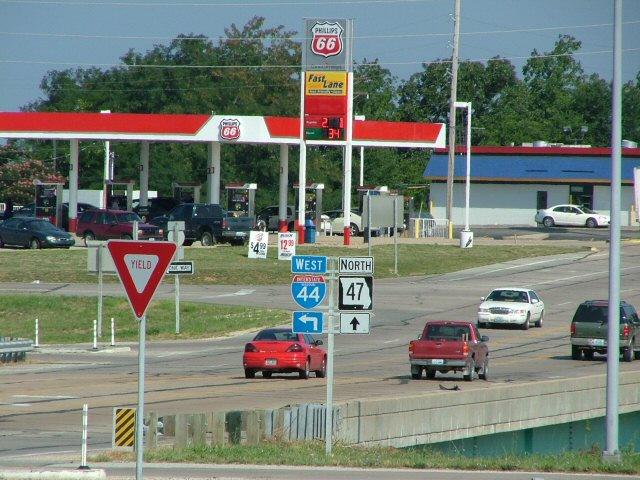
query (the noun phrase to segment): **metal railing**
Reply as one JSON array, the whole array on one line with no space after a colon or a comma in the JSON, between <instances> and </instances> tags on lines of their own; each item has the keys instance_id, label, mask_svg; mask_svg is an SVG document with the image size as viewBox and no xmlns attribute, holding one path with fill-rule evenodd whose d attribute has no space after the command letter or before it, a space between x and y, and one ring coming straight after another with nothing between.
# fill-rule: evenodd
<instances>
[{"instance_id":1,"label":"metal railing","mask_svg":"<svg viewBox=\"0 0 640 480\"><path fill-rule=\"evenodd\" d=\"M0 337L0 363L15 362L25 360L26 356L26 353L33 350L33 341L29 339L12 339L5 337Z\"/></svg>"},{"instance_id":2,"label":"metal railing","mask_svg":"<svg viewBox=\"0 0 640 480\"><path fill-rule=\"evenodd\" d=\"M442 238L448 238L449 232L449 219L436 219L414 218L409 218L410 235L408 236L415 238L425 238L429 237Z\"/></svg>"}]
</instances>

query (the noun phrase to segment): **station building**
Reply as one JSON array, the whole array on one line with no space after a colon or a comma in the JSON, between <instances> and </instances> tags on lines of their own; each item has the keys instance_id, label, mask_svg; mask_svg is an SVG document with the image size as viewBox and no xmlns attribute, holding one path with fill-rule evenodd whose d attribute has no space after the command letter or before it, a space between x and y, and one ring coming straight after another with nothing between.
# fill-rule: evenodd
<instances>
[{"instance_id":1,"label":"station building","mask_svg":"<svg viewBox=\"0 0 640 480\"><path fill-rule=\"evenodd\" d=\"M610 214L611 149L579 146L532 146L474 146L471 150L469 217L470 225L536 225L534 218L537 210L560 204L578 204L606 214ZM637 208L634 204L634 168L640 168L640 148L622 148L621 175L621 226L638 226ZM424 177L431 182L430 197L434 218L446 218L446 187L448 164L448 149L435 149L424 172ZM464 225L465 211L466 147L456 147L452 217L455 226Z\"/></svg>"}]
</instances>

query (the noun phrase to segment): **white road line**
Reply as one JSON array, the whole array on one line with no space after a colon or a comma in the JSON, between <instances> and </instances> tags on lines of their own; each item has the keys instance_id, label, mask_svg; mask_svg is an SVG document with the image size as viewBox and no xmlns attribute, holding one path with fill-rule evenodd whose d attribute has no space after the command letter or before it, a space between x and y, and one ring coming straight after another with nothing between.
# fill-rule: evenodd
<instances>
[{"instance_id":1,"label":"white road line","mask_svg":"<svg viewBox=\"0 0 640 480\"><path fill-rule=\"evenodd\" d=\"M481 272L468 276L451 279L451 281L456 281L468 279L477 277L477 276L490 274L498 272L520 268L524 268L547 263L556 262L559 260L557 259L551 259L549 260L545 260L523 264L521 264L485 271Z\"/></svg>"},{"instance_id":2,"label":"white road line","mask_svg":"<svg viewBox=\"0 0 640 480\"><path fill-rule=\"evenodd\" d=\"M80 397L68 396L58 396L52 395L54 396L38 395L13 395L13 397L17 398L21 398L42 399L76 399Z\"/></svg>"},{"instance_id":3,"label":"white road line","mask_svg":"<svg viewBox=\"0 0 640 480\"><path fill-rule=\"evenodd\" d=\"M33 404L25 403L12 403L8 404L6 403L2 403L4 404L0 404L0 405L18 407L31 407L32 405Z\"/></svg>"},{"instance_id":4,"label":"white road line","mask_svg":"<svg viewBox=\"0 0 640 480\"><path fill-rule=\"evenodd\" d=\"M531 285L541 285L555 283L567 280L572 280L578 278L591 276L598 275L606 275L610 274L608 270L604 270L595 272L559 278L552 280L541 282L536 282ZM622 268L621 271L631 270L640 268L640 266L630 267Z\"/></svg>"},{"instance_id":5,"label":"white road line","mask_svg":"<svg viewBox=\"0 0 640 480\"><path fill-rule=\"evenodd\" d=\"M390 340L383 342L385 344L397 342L400 340L398 339L392 339L394 340Z\"/></svg>"},{"instance_id":6,"label":"white road line","mask_svg":"<svg viewBox=\"0 0 640 480\"><path fill-rule=\"evenodd\" d=\"M556 306L560 306L570 304L574 303L572 302L564 302L562 303L556 304Z\"/></svg>"},{"instance_id":7,"label":"white road line","mask_svg":"<svg viewBox=\"0 0 640 480\"><path fill-rule=\"evenodd\" d=\"M221 298L239 296L243 296L250 295L256 291L252 289L241 289L241 290L231 293L215 295L204 295L192 293L187 293L183 294L185 297L188 296L207 299Z\"/></svg>"}]
</instances>

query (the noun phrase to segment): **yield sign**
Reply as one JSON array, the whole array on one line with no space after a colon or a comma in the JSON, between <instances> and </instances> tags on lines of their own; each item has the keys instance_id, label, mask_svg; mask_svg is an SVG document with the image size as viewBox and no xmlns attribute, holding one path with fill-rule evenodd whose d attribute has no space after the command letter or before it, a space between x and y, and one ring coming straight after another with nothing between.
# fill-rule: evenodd
<instances>
[{"instance_id":1,"label":"yield sign","mask_svg":"<svg viewBox=\"0 0 640 480\"><path fill-rule=\"evenodd\" d=\"M111 240L106 244L113 260L121 282L126 292L133 311L137 318L141 318L144 314L176 251L176 244L172 242L157 242L141 241Z\"/></svg>"}]
</instances>

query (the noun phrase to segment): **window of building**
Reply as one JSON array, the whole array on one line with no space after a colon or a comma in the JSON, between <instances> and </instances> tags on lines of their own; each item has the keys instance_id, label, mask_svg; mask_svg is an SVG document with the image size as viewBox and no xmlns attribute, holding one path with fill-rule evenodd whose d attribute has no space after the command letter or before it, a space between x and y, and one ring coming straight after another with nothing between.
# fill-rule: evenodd
<instances>
[{"instance_id":1,"label":"window of building","mask_svg":"<svg viewBox=\"0 0 640 480\"><path fill-rule=\"evenodd\" d=\"M570 185L570 196L569 200L571 204L586 207L592 210L593 206L593 185Z\"/></svg>"},{"instance_id":2,"label":"window of building","mask_svg":"<svg viewBox=\"0 0 640 480\"><path fill-rule=\"evenodd\" d=\"M536 205L537 210L539 210L546 209L548 205L547 200L547 196L548 192L546 191L537 191L537 207Z\"/></svg>"}]
</instances>

